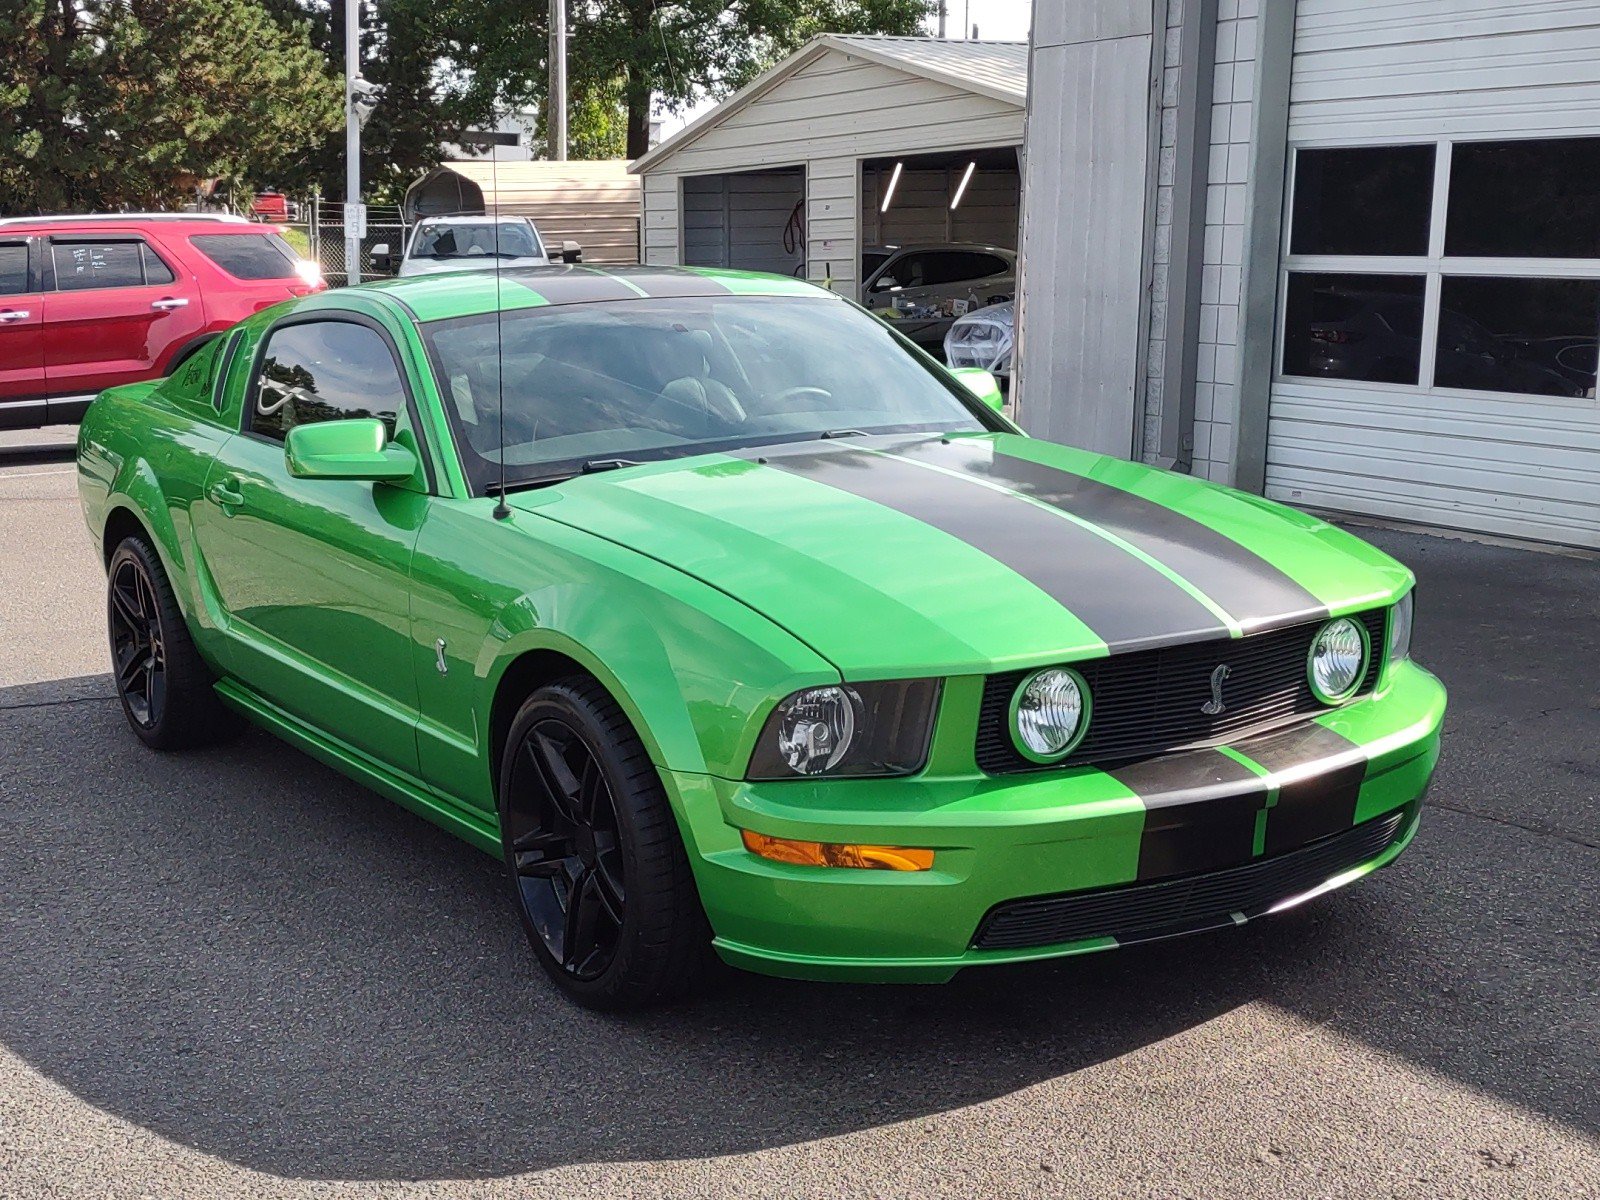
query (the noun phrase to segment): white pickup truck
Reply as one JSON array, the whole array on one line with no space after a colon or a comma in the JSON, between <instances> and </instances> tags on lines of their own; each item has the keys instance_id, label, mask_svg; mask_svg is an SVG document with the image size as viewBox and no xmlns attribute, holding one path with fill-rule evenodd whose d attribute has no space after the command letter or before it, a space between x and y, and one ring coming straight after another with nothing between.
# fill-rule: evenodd
<instances>
[{"instance_id":1,"label":"white pickup truck","mask_svg":"<svg viewBox=\"0 0 1600 1200\"><path fill-rule=\"evenodd\" d=\"M434 273L581 262L581 248L577 242L565 241L559 250L550 250L531 220L522 216L456 215L421 219L413 228L398 265L398 276L407 277ZM384 274L394 269L394 253L389 243L379 243L371 251L372 268Z\"/></svg>"}]
</instances>

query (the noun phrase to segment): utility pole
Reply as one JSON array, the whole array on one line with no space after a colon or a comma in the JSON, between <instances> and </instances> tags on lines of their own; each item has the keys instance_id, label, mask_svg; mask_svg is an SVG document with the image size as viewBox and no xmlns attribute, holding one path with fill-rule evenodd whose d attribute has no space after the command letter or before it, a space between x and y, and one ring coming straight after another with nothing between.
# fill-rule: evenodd
<instances>
[{"instance_id":1,"label":"utility pole","mask_svg":"<svg viewBox=\"0 0 1600 1200\"><path fill-rule=\"evenodd\" d=\"M938 11L938 23L937 36L942 39L946 36L947 11L948 5L947 0L939 0Z\"/></svg>"},{"instance_id":2,"label":"utility pole","mask_svg":"<svg viewBox=\"0 0 1600 1200\"><path fill-rule=\"evenodd\" d=\"M548 155L554 161L566 161L568 154L567 99L566 0L550 0L550 35L547 110Z\"/></svg>"},{"instance_id":3,"label":"utility pole","mask_svg":"<svg viewBox=\"0 0 1600 1200\"><path fill-rule=\"evenodd\" d=\"M360 122L356 106L358 92L357 81L360 77L360 23L359 0L345 0L345 18L346 202L344 213L346 276L348 285L361 283L361 238L364 231L364 212L357 216L361 202L360 167Z\"/></svg>"}]
</instances>

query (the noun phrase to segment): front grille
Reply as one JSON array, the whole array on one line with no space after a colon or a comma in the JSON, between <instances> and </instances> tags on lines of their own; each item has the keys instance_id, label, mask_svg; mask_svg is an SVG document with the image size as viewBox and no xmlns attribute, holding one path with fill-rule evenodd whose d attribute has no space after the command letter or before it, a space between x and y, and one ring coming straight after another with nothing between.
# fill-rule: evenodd
<instances>
[{"instance_id":1,"label":"front grille","mask_svg":"<svg viewBox=\"0 0 1600 1200\"><path fill-rule=\"evenodd\" d=\"M1021 949L1106 937L1129 943L1233 924L1233 914L1256 917L1284 900L1306 893L1344 871L1374 859L1393 844L1406 828L1413 805L1294 850L1233 868L1157 882L1007 902L993 908L981 922L972 944L977 949Z\"/></svg>"},{"instance_id":2,"label":"front grille","mask_svg":"<svg viewBox=\"0 0 1600 1200\"><path fill-rule=\"evenodd\" d=\"M1146 758L1175 750L1222 742L1241 733L1269 728L1326 711L1310 690L1306 667L1312 641L1324 622L1318 621L1230 640L1214 640L1122 654L1072 666L1086 679L1092 699L1091 724L1084 741L1062 762L1040 766L1017 753L1009 725L1009 702L1030 669L991 675L986 681L975 746L977 766L993 775L1089 763L1103 766ZM1368 694L1377 684L1386 643L1387 609L1377 608L1354 616L1370 633L1373 659L1356 694ZM1201 710L1211 698L1211 674L1219 664L1231 668L1224 688L1225 712L1212 717Z\"/></svg>"}]
</instances>

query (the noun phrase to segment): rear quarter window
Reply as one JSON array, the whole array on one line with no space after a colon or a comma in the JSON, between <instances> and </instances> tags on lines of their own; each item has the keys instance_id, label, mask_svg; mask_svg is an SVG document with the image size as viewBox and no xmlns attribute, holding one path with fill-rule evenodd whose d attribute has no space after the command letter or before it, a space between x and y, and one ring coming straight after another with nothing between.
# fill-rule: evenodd
<instances>
[{"instance_id":1,"label":"rear quarter window","mask_svg":"<svg viewBox=\"0 0 1600 1200\"><path fill-rule=\"evenodd\" d=\"M188 240L203 255L226 273L240 280L268 280L297 278L295 252L279 235L265 233L196 234Z\"/></svg>"}]
</instances>

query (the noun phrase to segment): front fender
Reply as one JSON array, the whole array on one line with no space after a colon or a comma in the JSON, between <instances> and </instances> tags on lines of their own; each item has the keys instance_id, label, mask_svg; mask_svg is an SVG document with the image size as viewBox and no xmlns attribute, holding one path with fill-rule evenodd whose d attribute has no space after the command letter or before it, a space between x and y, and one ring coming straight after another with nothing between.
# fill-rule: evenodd
<instances>
[{"instance_id":1,"label":"front fender","mask_svg":"<svg viewBox=\"0 0 1600 1200\"><path fill-rule=\"evenodd\" d=\"M419 743L425 777L475 807L493 810L493 734L497 704L521 704L530 678L526 671L528 656L557 654L576 663L603 684L628 716L655 764L664 771L742 775L760 725L775 698L800 688L838 681L838 671L808 647L757 612L675 569L589 533L524 513L500 522L489 516L489 505L437 504L422 530L413 562L413 624L422 710Z\"/></svg>"}]
</instances>

